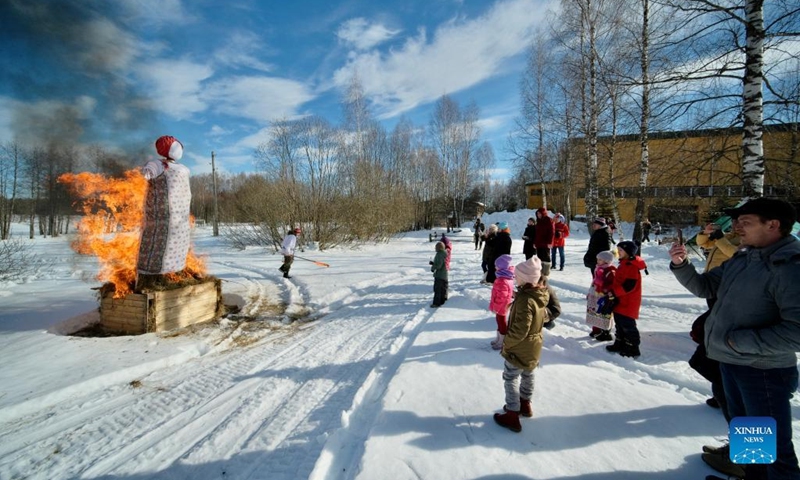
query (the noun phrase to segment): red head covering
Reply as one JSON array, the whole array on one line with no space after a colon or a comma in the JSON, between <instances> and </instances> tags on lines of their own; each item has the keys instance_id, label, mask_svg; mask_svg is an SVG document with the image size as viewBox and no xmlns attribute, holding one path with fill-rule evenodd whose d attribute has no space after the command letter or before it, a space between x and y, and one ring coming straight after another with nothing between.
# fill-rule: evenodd
<instances>
[{"instance_id":1,"label":"red head covering","mask_svg":"<svg viewBox=\"0 0 800 480\"><path fill-rule=\"evenodd\" d=\"M161 136L156 140L155 145L157 153L165 158L173 160L178 160L182 157L183 149L182 143L174 137L170 136Z\"/></svg>"}]
</instances>

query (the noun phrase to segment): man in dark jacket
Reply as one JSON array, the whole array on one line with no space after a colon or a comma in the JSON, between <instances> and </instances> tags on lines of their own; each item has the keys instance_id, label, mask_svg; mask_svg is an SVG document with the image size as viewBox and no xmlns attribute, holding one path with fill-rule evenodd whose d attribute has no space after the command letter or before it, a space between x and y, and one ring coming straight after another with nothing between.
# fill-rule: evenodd
<instances>
[{"instance_id":1,"label":"man in dark jacket","mask_svg":"<svg viewBox=\"0 0 800 480\"><path fill-rule=\"evenodd\" d=\"M554 227L552 219L549 216L546 207L541 207L536 211L537 225L534 242L537 257L542 261L544 270L549 273L551 261L550 255L554 240Z\"/></svg>"},{"instance_id":2,"label":"man in dark jacket","mask_svg":"<svg viewBox=\"0 0 800 480\"><path fill-rule=\"evenodd\" d=\"M522 236L523 242L523 253L526 260L531 258L536 252L534 244L536 227L536 220L533 218L528 218L527 225Z\"/></svg>"},{"instance_id":3,"label":"man in dark jacket","mask_svg":"<svg viewBox=\"0 0 800 480\"><path fill-rule=\"evenodd\" d=\"M698 273L688 260L685 246L676 242L669 251L671 258L670 269L681 284L698 297L717 299L705 323L704 340L708 357L719 362L730 417L770 417L776 421L776 461L770 464L748 464L745 468L745 479L800 479L800 469L792 441L792 417L790 401L798 386L798 376L796 352L800 351L800 242L790 234L797 217L796 211L792 205L782 200L758 198L724 212L731 217L743 248L727 261L705 273ZM714 458L704 454L703 459L712 466Z\"/></svg>"},{"instance_id":4,"label":"man in dark jacket","mask_svg":"<svg viewBox=\"0 0 800 480\"><path fill-rule=\"evenodd\" d=\"M606 222L603 218L599 217L593 221L592 226L593 231L591 235L588 248L583 260L585 266L591 270L592 278L594 275L594 271L597 264L597 254L601 252L610 250L612 243Z\"/></svg>"},{"instance_id":5,"label":"man in dark jacket","mask_svg":"<svg viewBox=\"0 0 800 480\"><path fill-rule=\"evenodd\" d=\"M498 230L495 238L493 242L492 255L489 261L486 281L493 284L496 278L495 273L495 261L502 255L506 254L510 255L511 251L512 241L510 234L510 229L507 222L500 222L498 225Z\"/></svg>"}]
</instances>

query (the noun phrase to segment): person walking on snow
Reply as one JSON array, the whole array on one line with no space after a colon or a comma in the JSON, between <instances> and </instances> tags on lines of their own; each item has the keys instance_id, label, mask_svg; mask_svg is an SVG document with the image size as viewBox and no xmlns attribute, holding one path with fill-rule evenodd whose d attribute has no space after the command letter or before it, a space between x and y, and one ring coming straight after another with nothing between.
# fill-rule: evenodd
<instances>
[{"instance_id":1,"label":"person walking on snow","mask_svg":"<svg viewBox=\"0 0 800 480\"><path fill-rule=\"evenodd\" d=\"M497 424L514 432L522 431L519 416L532 417L532 407L531 400L534 389L534 369L538 366L543 344L542 328L547 316L546 312L549 296L547 287L541 284L541 261L535 256L515 266L515 282L518 288L508 318L508 328L501 352L505 360L503 374L505 397L504 413L496 413L493 417Z\"/></svg>"},{"instance_id":2,"label":"person walking on snow","mask_svg":"<svg viewBox=\"0 0 800 480\"><path fill-rule=\"evenodd\" d=\"M495 262L495 270L496 278L493 284L489 308L491 312L495 313L497 327L495 340L491 342L492 349L499 350L502 348L504 338L507 332L507 323L506 318L509 307L513 299L514 285L514 266L511 265L512 259L511 255L505 254L499 257Z\"/></svg>"},{"instance_id":3,"label":"person walking on snow","mask_svg":"<svg viewBox=\"0 0 800 480\"><path fill-rule=\"evenodd\" d=\"M290 278L289 273L292 263L293 263L294 253L297 246L297 236L301 234L301 229L297 227L287 233L283 240L281 248L281 253L284 258L283 264L278 269L283 272L283 277L288 279Z\"/></svg>"}]
</instances>

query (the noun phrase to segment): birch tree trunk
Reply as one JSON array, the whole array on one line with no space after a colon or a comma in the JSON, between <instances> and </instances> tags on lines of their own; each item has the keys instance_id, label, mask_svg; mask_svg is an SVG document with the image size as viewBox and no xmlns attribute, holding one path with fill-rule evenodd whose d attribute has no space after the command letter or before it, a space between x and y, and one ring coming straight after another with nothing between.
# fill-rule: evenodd
<instances>
[{"instance_id":1,"label":"birch tree trunk","mask_svg":"<svg viewBox=\"0 0 800 480\"><path fill-rule=\"evenodd\" d=\"M765 170L762 134L763 134L763 98L762 94L763 76L763 56L765 33L763 14L763 0L745 0L746 34L745 69L743 80L743 119L744 123L742 145L742 178L745 196L753 198L763 196L763 191Z\"/></svg>"},{"instance_id":2,"label":"birch tree trunk","mask_svg":"<svg viewBox=\"0 0 800 480\"><path fill-rule=\"evenodd\" d=\"M642 222L645 216L645 198L649 168L649 141L648 137L650 112L649 43L649 0L641 0L642 6L642 26L641 37L642 45L640 54L641 64L641 106L640 129L640 153L639 180L635 210L635 222L633 234L633 240L641 242L643 237Z\"/></svg>"}]
</instances>

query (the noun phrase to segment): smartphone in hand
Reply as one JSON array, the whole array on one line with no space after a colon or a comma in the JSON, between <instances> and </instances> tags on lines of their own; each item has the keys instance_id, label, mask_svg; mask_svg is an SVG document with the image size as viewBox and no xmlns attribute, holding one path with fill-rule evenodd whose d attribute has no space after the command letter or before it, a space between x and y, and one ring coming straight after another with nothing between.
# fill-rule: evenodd
<instances>
[{"instance_id":1,"label":"smartphone in hand","mask_svg":"<svg viewBox=\"0 0 800 480\"><path fill-rule=\"evenodd\" d=\"M684 238L683 233L681 228L677 228L677 236L678 242L680 245L684 245Z\"/></svg>"}]
</instances>

